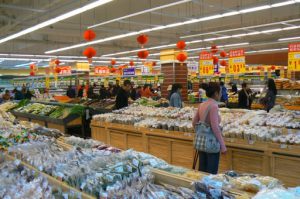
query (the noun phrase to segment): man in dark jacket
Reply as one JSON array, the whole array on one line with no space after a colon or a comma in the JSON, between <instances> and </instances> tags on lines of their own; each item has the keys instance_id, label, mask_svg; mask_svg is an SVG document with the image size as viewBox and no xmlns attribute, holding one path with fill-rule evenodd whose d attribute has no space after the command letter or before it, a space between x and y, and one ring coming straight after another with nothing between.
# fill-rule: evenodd
<instances>
[{"instance_id":1,"label":"man in dark jacket","mask_svg":"<svg viewBox=\"0 0 300 199\"><path fill-rule=\"evenodd\" d=\"M116 99L115 106L116 109L120 109L128 106L129 102L128 104L129 92L131 88L131 82L129 80L125 80L122 87L120 87L120 88L117 95Z\"/></svg>"}]
</instances>

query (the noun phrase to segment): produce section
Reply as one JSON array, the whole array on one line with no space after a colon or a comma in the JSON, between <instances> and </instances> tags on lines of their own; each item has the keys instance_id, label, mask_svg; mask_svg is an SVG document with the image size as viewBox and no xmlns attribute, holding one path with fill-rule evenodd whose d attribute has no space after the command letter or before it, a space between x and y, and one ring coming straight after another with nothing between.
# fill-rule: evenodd
<instances>
[{"instance_id":1,"label":"produce section","mask_svg":"<svg viewBox=\"0 0 300 199\"><path fill-rule=\"evenodd\" d=\"M242 172L250 172L273 176L278 178L288 185L297 185L300 179L292 173L300 173L297 163L300 159L299 131L300 120L298 111L289 111L279 107L272 112L240 110L221 109L222 125L226 143L228 150L228 155L221 157L220 171L224 171L232 169ZM192 128L190 132L186 127L191 126L191 119L187 120L193 116L195 109L191 108L182 109L166 108L153 108L138 106L131 106L122 110L107 114L99 115L94 116L91 126L92 130L92 138L120 148L125 150L131 148L152 154L165 160L170 163L188 168L192 168L193 156L193 143L194 134ZM280 174L284 168L280 165L284 162L289 162L290 166L290 173ZM177 118L175 123L170 122L173 117ZM184 125L180 127L180 120L185 121ZM147 115L147 119L142 118Z\"/></svg>"}]
</instances>

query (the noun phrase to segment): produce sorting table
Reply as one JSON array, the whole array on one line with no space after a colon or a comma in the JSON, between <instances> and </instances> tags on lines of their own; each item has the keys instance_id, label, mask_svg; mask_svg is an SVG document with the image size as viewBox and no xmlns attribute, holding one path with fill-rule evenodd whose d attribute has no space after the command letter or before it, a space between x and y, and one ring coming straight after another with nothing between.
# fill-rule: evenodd
<instances>
[{"instance_id":1,"label":"produce sorting table","mask_svg":"<svg viewBox=\"0 0 300 199\"><path fill-rule=\"evenodd\" d=\"M91 124L92 134L92 138L122 149L128 149L132 148L138 151L149 153L166 161L171 164L182 166L188 168L192 168L194 150L193 145L194 134L190 133L174 131L170 131L159 129L141 128L131 125L103 122L92 120ZM219 171L234 170L238 172L255 173L268 176L272 176L281 180L286 186L296 186L300 184L300 169L299 165L300 159L300 146L256 141L247 141L243 139L231 138L225 138L225 140L228 151L226 155L221 155Z\"/></svg>"}]
</instances>

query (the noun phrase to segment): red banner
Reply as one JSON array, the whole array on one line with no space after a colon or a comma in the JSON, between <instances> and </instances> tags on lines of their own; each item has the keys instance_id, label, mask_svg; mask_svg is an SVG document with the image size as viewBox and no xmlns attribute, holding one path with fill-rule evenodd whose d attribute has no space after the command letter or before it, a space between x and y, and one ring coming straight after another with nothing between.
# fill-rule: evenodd
<instances>
[{"instance_id":1,"label":"red banner","mask_svg":"<svg viewBox=\"0 0 300 199\"><path fill-rule=\"evenodd\" d=\"M289 44L288 49L289 47L289 52L300 52L300 41L299 43L295 43Z\"/></svg>"},{"instance_id":2,"label":"red banner","mask_svg":"<svg viewBox=\"0 0 300 199\"><path fill-rule=\"evenodd\" d=\"M57 67L61 69L60 70L59 75L71 75L72 71L72 70L71 66L59 66Z\"/></svg>"},{"instance_id":3,"label":"red banner","mask_svg":"<svg viewBox=\"0 0 300 199\"><path fill-rule=\"evenodd\" d=\"M108 66L95 66L94 73L95 71L95 75L104 76L108 76L110 73Z\"/></svg>"},{"instance_id":4,"label":"red banner","mask_svg":"<svg viewBox=\"0 0 300 199\"><path fill-rule=\"evenodd\" d=\"M200 60L211 60L213 55L213 54L209 52L204 51L200 53Z\"/></svg>"},{"instance_id":5,"label":"red banner","mask_svg":"<svg viewBox=\"0 0 300 199\"><path fill-rule=\"evenodd\" d=\"M238 57L240 57L245 56L244 49L238 49L234 50L230 50L229 53L229 58Z\"/></svg>"}]
</instances>

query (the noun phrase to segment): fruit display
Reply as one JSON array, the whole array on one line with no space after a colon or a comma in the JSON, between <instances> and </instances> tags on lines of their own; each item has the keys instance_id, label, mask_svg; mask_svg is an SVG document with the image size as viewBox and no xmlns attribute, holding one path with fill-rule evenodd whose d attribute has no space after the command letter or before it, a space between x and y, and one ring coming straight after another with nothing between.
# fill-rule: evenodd
<instances>
[{"instance_id":1,"label":"fruit display","mask_svg":"<svg viewBox=\"0 0 300 199\"><path fill-rule=\"evenodd\" d=\"M300 81L293 81L289 79L277 79L275 80L276 88L279 89L300 89Z\"/></svg>"}]
</instances>

